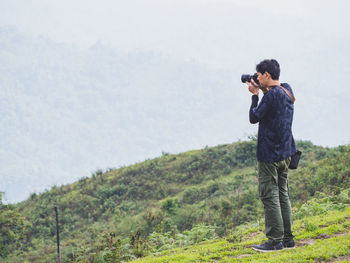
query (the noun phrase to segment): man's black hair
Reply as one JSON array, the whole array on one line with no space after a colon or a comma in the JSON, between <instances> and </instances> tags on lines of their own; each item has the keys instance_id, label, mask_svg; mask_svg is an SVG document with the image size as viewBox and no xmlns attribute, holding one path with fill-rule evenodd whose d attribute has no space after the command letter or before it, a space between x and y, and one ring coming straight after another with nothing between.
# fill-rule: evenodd
<instances>
[{"instance_id":1,"label":"man's black hair","mask_svg":"<svg viewBox=\"0 0 350 263\"><path fill-rule=\"evenodd\" d=\"M268 72L273 80L279 80L280 72L280 67L278 62L274 59L266 59L262 61L256 66L256 71L262 73L260 74L265 74L263 73Z\"/></svg>"}]
</instances>

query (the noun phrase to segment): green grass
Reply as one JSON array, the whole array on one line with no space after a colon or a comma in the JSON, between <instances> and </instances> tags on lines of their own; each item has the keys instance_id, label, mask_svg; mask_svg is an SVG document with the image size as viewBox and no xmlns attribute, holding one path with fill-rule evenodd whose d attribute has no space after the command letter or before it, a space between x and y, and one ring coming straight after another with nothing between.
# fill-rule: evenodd
<instances>
[{"instance_id":1,"label":"green grass","mask_svg":"<svg viewBox=\"0 0 350 263\"><path fill-rule=\"evenodd\" d=\"M146 257L145 262L157 261L162 262L208 262L253 259L251 244L262 242L265 238L261 221L264 208L258 198L258 187L255 155L256 141L252 140L190 151L185 153L175 154L164 153L161 157L117 169L97 170L89 178L85 177L72 184L59 187L55 186L41 194L33 194L29 199L14 206L23 217L28 225L22 240L16 240L16 245L9 249L8 262L52 262L55 256L55 218L52 207L57 206L60 212L60 230L62 258L65 263L71 259L78 263L113 262L109 259L99 259L107 254L116 257L130 258L157 252L152 259ZM308 142L299 141L298 148L304 151L299 170L290 172L290 190L295 218L300 220L295 222L294 231L299 241L346 232L350 224L340 213L326 214L332 210L340 210L350 203L349 191L342 191L350 187L350 146L342 146L332 149L315 146ZM232 227L234 230L226 239L216 240L191 247L183 248L200 241L228 235ZM215 235L208 234L203 238L196 239L206 225L215 228ZM116 243L107 241L106 236L113 235L115 240L122 240L129 246L115 249ZM143 239L136 245L130 241L139 232ZM180 245L180 249L172 250ZM245 226L249 222L256 222ZM190 234L183 234L193 230Z\"/></svg>"},{"instance_id":2,"label":"green grass","mask_svg":"<svg viewBox=\"0 0 350 263\"><path fill-rule=\"evenodd\" d=\"M261 243L266 240L263 231L262 225L254 224L239 227L229 236L225 239L220 239L203 242L192 246L174 249L139 259L132 262L321 262L349 262L350 258L350 206L343 211L334 211L330 212L326 215L309 217L295 221L293 226L296 244L296 248L292 249L285 249L279 252L263 253L256 252L251 249L251 245Z\"/></svg>"}]
</instances>

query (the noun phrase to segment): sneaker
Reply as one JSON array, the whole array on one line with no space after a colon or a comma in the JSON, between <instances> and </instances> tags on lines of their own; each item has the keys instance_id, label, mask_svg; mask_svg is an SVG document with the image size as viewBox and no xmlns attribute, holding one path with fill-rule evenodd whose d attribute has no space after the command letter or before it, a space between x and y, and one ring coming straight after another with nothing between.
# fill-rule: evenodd
<instances>
[{"instance_id":1,"label":"sneaker","mask_svg":"<svg viewBox=\"0 0 350 263\"><path fill-rule=\"evenodd\" d=\"M276 243L278 244L273 245L267 242L266 242L261 245L256 245L252 246L252 249L256 251L263 252L271 252L284 249L283 248L283 244L282 242Z\"/></svg>"},{"instance_id":2,"label":"sneaker","mask_svg":"<svg viewBox=\"0 0 350 263\"><path fill-rule=\"evenodd\" d=\"M293 239L291 239L287 241L283 241L283 244L284 248L289 248L287 249L294 248L295 247L295 243Z\"/></svg>"}]
</instances>

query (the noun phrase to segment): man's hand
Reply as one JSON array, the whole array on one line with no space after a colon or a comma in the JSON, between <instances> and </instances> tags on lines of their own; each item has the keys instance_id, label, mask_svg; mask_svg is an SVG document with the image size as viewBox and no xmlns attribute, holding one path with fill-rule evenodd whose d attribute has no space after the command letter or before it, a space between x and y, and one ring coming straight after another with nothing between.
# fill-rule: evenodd
<instances>
[{"instance_id":1,"label":"man's hand","mask_svg":"<svg viewBox=\"0 0 350 263\"><path fill-rule=\"evenodd\" d=\"M255 95L259 95L259 88L257 84L255 83L253 79L251 79L251 82L246 82L247 86L248 84L248 89L251 93Z\"/></svg>"}]
</instances>

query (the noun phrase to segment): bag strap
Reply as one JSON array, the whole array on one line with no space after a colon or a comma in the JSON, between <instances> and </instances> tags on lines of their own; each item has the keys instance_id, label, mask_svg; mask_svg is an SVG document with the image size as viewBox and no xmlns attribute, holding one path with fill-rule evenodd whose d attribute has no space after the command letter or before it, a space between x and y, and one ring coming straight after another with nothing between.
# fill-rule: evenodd
<instances>
[{"instance_id":1,"label":"bag strap","mask_svg":"<svg viewBox=\"0 0 350 263\"><path fill-rule=\"evenodd\" d=\"M283 89L288 96L289 96L293 103L295 102L295 97L290 93L292 92L290 92L285 88L281 85L279 87Z\"/></svg>"}]
</instances>

